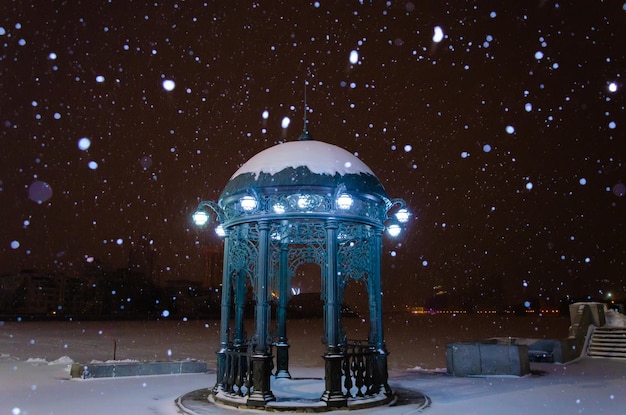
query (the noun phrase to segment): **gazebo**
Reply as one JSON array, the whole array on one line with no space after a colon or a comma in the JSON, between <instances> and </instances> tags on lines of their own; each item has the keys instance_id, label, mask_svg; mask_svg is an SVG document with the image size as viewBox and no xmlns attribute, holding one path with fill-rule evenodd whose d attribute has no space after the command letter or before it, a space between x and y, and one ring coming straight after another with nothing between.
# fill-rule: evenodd
<instances>
[{"instance_id":1,"label":"gazebo","mask_svg":"<svg viewBox=\"0 0 626 415\"><path fill-rule=\"evenodd\" d=\"M316 264L321 270L320 292L324 322L324 390L319 397L328 409L345 407L358 400L385 404L392 399L393 393L388 384L387 355L382 326L381 263L384 230L396 237L410 216L402 199L390 199L375 174L358 158L340 147L310 138L306 127L299 140L279 144L258 153L234 173L217 201L202 201L193 217L197 225L207 224L212 210L219 224L216 230L224 240L224 262L222 279L220 344L217 354L217 380L212 392L212 400L240 407L265 408L276 399L271 387L271 377L289 378L288 303L292 294L292 279L302 264ZM346 284L350 280L360 281L366 286L369 308L369 334L365 340L348 340L342 329L342 306ZM254 333L249 338L244 329L244 318L254 317ZM247 306L252 297L253 311Z\"/></svg>"}]
</instances>

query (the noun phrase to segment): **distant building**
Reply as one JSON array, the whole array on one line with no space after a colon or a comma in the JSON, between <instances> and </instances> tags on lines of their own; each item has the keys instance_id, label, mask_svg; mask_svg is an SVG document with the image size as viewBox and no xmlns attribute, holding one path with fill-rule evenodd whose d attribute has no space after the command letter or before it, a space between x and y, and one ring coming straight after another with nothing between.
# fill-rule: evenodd
<instances>
[{"instance_id":1,"label":"distant building","mask_svg":"<svg viewBox=\"0 0 626 415\"><path fill-rule=\"evenodd\" d=\"M160 293L145 274L130 269L108 270L96 259L90 258L77 277L51 271L25 270L13 275L0 276L0 316L34 318L65 317L82 318L119 317L152 317L158 304Z\"/></svg>"},{"instance_id":2,"label":"distant building","mask_svg":"<svg viewBox=\"0 0 626 415\"><path fill-rule=\"evenodd\" d=\"M0 281L0 291L2 295L0 301L0 313L7 315L49 316L73 314L100 314L102 310L101 295L98 295L98 286L94 278L75 277L49 271L24 270L14 275L3 276Z\"/></svg>"}]
</instances>

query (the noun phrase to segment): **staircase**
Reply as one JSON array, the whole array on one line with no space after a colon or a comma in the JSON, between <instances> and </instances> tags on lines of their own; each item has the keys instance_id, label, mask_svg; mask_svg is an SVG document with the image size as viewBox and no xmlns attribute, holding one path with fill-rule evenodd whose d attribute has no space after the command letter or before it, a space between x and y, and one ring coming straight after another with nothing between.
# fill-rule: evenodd
<instances>
[{"instance_id":1,"label":"staircase","mask_svg":"<svg viewBox=\"0 0 626 415\"><path fill-rule=\"evenodd\" d=\"M613 358L626 359L626 328L597 327L593 330L587 351L587 355L591 357L606 358Z\"/></svg>"}]
</instances>

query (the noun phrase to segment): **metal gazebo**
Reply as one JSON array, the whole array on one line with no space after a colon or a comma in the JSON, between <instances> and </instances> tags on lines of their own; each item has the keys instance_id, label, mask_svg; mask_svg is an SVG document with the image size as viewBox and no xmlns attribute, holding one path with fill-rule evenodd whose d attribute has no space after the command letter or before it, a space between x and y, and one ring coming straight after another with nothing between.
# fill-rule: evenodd
<instances>
[{"instance_id":1,"label":"metal gazebo","mask_svg":"<svg viewBox=\"0 0 626 415\"><path fill-rule=\"evenodd\" d=\"M320 294L323 307L325 351L323 357L325 371L324 390L320 397L329 409L346 407L351 400L368 398L387 404L394 396L387 382L387 354L382 328L381 262L384 229L395 236L410 217L403 200L389 198L380 182L370 168L348 151L334 145L311 139L306 128L299 140L278 144L255 155L232 176L217 202L202 201L193 217L197 224L206 224L213 210L219 224L218 231L224 238L224 261L222 281L220 345L217 354L217 380L212 392L214 400L237 406L262 408L275 399L271 386L271 377L289 378L289 340L287 334L287 306L291 296L292 280L299 266L308 263L317 264L321 271ZM341 310L346 284L350 280L362 281L366 286L369 308L369 335L361 341L349 341L343 332ZM249 338L244 329L244 318L248 318L250 291L254 310L254 333Z\"/></svg>"}]
</instances>

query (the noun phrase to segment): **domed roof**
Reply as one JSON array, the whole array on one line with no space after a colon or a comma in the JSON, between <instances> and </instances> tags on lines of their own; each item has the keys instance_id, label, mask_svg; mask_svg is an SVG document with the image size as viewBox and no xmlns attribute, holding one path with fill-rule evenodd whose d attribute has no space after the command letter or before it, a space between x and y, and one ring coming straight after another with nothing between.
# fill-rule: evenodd
<instances>
[{"instance_id":1,"label":"domed roof","mask_svg":"<svg viewBox=\"0 0 626 415\"><path fill-rule=\"evenodd\" d=\"M252 187L256 189L284 187L295 188L318 186L335 188L342 184L346 187L346 191L354 191L367 194L377 195L386 199L387 195L381 183L369 167L355 156L349 152L337 146L316 140L284 142L269 148L255 155L235 172L224 189L220 199L239 193L245 193L248 188Z\"/></svg>"}]
</instances>

